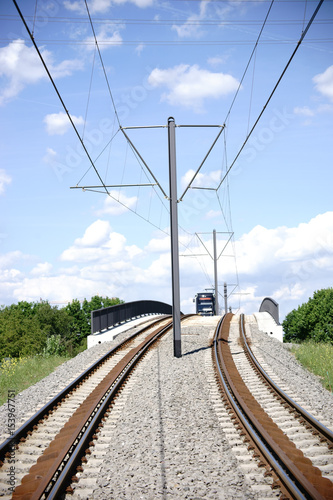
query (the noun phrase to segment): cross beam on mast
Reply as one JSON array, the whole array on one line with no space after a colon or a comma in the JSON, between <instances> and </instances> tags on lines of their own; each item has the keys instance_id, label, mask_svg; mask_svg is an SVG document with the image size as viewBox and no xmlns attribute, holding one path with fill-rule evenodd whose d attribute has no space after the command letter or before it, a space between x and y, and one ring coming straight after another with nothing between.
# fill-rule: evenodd
<instances>
[{"instance_id":1,"label":"cross beam on mast","mask_svg":"<svg viewBox=\"0 0 333 500\"><path fill-rule=\"evenodd\" d=\"M95 189L104 187L109 188L114 188L133 187L150 187L158 185L155 183L144 183L142 184L125 184L105 185L99 185L79 186L71 186L70 189Z\"/></svg>"},{"instance_id":2,"label":"cross beam on mast","mask_svg":"<svg viewBox=\"0 0 333 500\"><path fill-rule=\"evenodd\" d=\"M209 256L213 259L214 265L214 276L215 298L215 314L219 316L219 301L218 294L219 296L218 287L218 280L217 261L218 261L233 235L233 232L223 232L218 234L230 234L229 238L218 257L217 256L216 235L217 233L215 229L213 231L213 257L210 252L200 237L198 233L195 233L199 240L206 250ZM199 233L201 234L211 234L209 233Z\"/></svg>"}]
</instances>

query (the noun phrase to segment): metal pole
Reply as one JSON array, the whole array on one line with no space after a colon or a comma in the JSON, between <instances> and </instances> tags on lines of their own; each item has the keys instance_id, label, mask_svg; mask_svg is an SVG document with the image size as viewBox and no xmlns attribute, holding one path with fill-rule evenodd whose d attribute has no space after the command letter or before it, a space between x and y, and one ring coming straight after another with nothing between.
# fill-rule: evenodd
<instances>
[{"instance_id":1,"label":"metal pole","mask_svg":"<svg viewBox=\"0 0 333 500\"><path fill-rule=\"evenodd\" d=\"M169 175L170 197L170 215L171 237L171 255L172 277L172 300L173 322L174 356L177 357L181 357L181 338L180 315L180 293L179 270L179 255L178 232L177 191L176 162L175 131L175 122L173 117L168 117L168 137L169 159Z\"/></svg>"},{"instance_id":2,"label":"metal pole","mask_svg":"<svg viewBox=\"0 0 333 500\"><path fill-rule=\"evenodd\" d=\"M217 260L216 241L216 231L214 228L213 233L213 242L214 270L215 290L215 315L219 315L219 309L218 290L218 284L217 265Z\"/></svg>"},{"instance_id":3,"label":"metal pole","mask_svg":"<svg viewBox=\"0 0 333 500\"><path fill-rule=\"evenodd\" d=\"M228 311L227 304L227 284L225 281L224 286L224 297L225 309L225 313L226 315Z\"/></svg>"}]
</instances>

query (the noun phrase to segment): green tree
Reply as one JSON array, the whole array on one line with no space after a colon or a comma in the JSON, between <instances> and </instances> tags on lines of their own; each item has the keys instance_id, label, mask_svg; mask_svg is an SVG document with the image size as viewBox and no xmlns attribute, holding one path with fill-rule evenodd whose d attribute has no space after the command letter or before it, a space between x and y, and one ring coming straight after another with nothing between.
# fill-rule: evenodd
<instances>
[{"instance_id":1,"label":"green tree","mask_svg":"<svg viewBox=\"0 0 333 500\"><path fill-rule=\"evenodd\" d=\"M117 298L112 298L106 297L104 298L97 295L92 297L90 301L84 300L82 305L82 309L85 315L87 323L89 326L89 335L91 330L91 312L94 310L102 309L102 308L120 304L124 303L124 301Z\"/></svg>"},{"instance_id":2,"label":"green tree","mask_svg":"<svg viewBox=\"0 0 333 500\"><path fill-rule=\"evenodd\" d=\"M60 309L56 306L51 306L47 301L37 302L38 303L33 304L33 311L40 325L43 330L47 331L48 336L55 335L59 335L64 338L68 337L70 333L71 319L68 313L65 308Z\"/></svg>"},{"instance_id":3,"label":"green tree","mask_svg":"<svg viewBox=\"0 0 333 500\"><path fill-rule=\"evenodd\" d=\"M19 307L15 308L10 307L2 310L0 316L0 360L4 357L14 357L27 356L40 353L46 344L47 332L41 328L38 321L35 316L26 316Z\"/></svg>"},{"instance_id":4,"label":"green tree","mask_svg":"<svg viewBox=\"0 0 333 500\"><path fill-rule=\"evenodd\" d=\"M90 328L87 322L86 316L81 306L81 302L77 299L73 299L71 303L66 306L66 310L72 319L72 327L77 335L83 338L90 334Z\"/></svg>"},{"instance_id":5,"label":"green tree","mask_svg":"<svg viewBox=\"0 0 333 500\"><path fill-rule=\"evenodd\" d=\"M333 343L333 288L319 290L315 292L312 298L309 298L308 302L303 304L289 313L286 317L282 324L284 332L284 342L302 342L307 340L311 340L315 342L328 342Z\"/></svg>"},{"instance_id":6,"label":"green tree","mask_svg":"<svg viewBox=\"0 0 333 500\"><path fill-rule=\"evenodd\" d=\"M94 296L90 301L84 300L82 307L79 300L75 299L65 307L60 309L56 306L52 306L46 301L31 303L24 301L0 309L0 358L26 356L40 353L46 355L60 354L73 356L84 344L85 338L91 333L90 325L91 311L97 309L118 304L124 302L117 298L113 298Z\"/></svg>"}]
</instances>

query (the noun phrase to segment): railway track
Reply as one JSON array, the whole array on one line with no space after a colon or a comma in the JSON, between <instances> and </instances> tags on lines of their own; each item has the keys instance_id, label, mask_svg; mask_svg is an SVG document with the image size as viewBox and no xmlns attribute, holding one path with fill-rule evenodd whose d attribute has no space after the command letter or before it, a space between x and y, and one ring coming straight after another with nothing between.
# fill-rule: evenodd
<instances>
[{"instance_id":1,"label":"railway track","mask_svg":"<svg viewBox=\"0 0 333 500\"><path fill-rule=\"evenodd\" d=\"M65 491L71 491L70 483L76 480L76 473L82 469L82 462L84 463L103 426L103 422L110 411L117 395L122 389L132 370L153 344L172 328L172 321L169 317L160 319L136 333L111 350L62 391L17 430L13 436L5 441L0 447L0 458L2 466L0 470L0 483L5 484L10 467L11 455L15 449L15 465L17 485L12 495L12 499L22 499L61 498ZM7 491L0 491L1 496L8 495L8 484Z\"/></svg>"},{"instance_id":2,"label":"railway track","mask_svg":"<svg viewBox=\"0 0 333 500\"><path fill-rule=\"evenodd\" d=\"M17 486L12 496L8 495L7 475L10 468L10 452L13 448L13 440L0 445L0 457L4 461L0 471L0 494L3 498L32 499L54 498L59 499L100 498L96 493L99 489L107 499L104 485L115 480L113 474L101 480L101 469L106 458L106 449L110 454L110 442L119 431L119 418L124 418L123 410L134 385L139 383L146 372L148 359L155 359L156 351L146 351L146 344L171 329L170 319L165 318L135 334L112 350L98 362L93 365L17 431L14 437ZM213 351L225 380L220 382L224 404L215 381L209 339L206 348L189 349L188 354L203 352L205 361L204 375L209 383L210 400L219 410L218 418L234 455L240 460L239 466L244 472L253 491L253 498L273 498L326 499L333 498L332 490L333 468L332 433L300 408L280 390L275 394L274 383L264 374L256 375L256 361L251 353L251 322L255 321L252 316L245 318L228 314L223 324L217 325ZM171 420L164 417L158 405L158 442L163 444L163 460L156 465L164 470L165 484L172 484L169 467L175 462L170 454L169 465L165 461L171 450L165 445L161 428L169 428ZM121 386L120 375L126 371L126 360L134 366L140 355L147 353L147 358ZM182 409L195 408L195 401L186 400L185 393L182 398ZM190 332L185 327L182 333L188 342L197 335L196 329ZM196 463L192 456L188 466L195 478L198 470L190 464ZM201 425L193 427L190 436L204 432ZM119 474L117 486L121 492L123 476ZM250 452L253 458L251 466L244 457ZM243 401L234 401L233 395L240 395ZM132 417L130 427L138 425L136 419ZM184 365L184 360L174 365L179 368ZM254 414L254 420L250 420L248 409ZM186 457L181 466L187 471ZM202 398L203 385L197 397ZM121 441L117 449L122 453ZM118 394L113 399L112 391ZM146 446L142 442L140 450ZM2 484L7 486L1 491ZM174 404L174 395L170 401Z\"/></svg>"},{"instance_id":3,"label":"railway track","mask_svg":"<svg viewBox=\"0 0 333 500\"><path fill-rule=\"evenodd\" d=\"M239 435L255 459L258 465L270 479L271 488L277 491L279 498L306 499L333 499L333 433L304 410L294 401L285 394L261 368L251 350L246 334L246 327L243 315L235 317L229 313L217 326L214 339L213 358L218 381L226 407Z\"/></svg>"}]
</instances>

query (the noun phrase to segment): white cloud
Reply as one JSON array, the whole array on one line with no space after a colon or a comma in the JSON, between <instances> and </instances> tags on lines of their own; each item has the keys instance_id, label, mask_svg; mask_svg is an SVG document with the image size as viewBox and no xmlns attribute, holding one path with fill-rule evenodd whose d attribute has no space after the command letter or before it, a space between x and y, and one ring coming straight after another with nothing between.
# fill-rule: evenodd
<instances>
[{"instance_id":1,"label":"white cloud","mask_svg":"<svg viewBox=\"0 0 333 500\"><path fill-rule=\"evenodd\" d=\"M99 32L95 34L99 45L99 47L101 50L113 45L122 45L122 38L119 32L119 29L123 29L125 27L121 25L115 25L109 24L107 25L103 25ZM88 50L95 50L95 39L92 35L84 40L89 43L87 46Z\"/></svg>"},{"instance_id":2,"label":"white cloud","mask_svg":"<svg viewBox=\"0 0 333 500\"><path fill-rule=\"evenodd\" d=\"M177 33L180 38L184 38L192 36L197 37L201 35L202 31L199 21L206 17L207 9L210 2L204 1L199 2L199 13L190 15L184 24L180 25L172 25L172 29L177 32Z\"/></svg>"},{"instance_id":3,"label":"white cloud","mask_svg":"<svg viewBox=\"0 0 333 500\"><path fill-rule=\"evenodd\" d=\"M14 265L16 265L24 260L29 259L30 259L30 256L28 256L24 255L21 251L12 251L5 254L0 254L0 269L5 269Z\"/></svg>"},{"instance_id":4,"label":"white cloud","mask_svg":"<svg viewBox=\"0 0 333 500\"><path fill-rule=\"evenodd\" d=\"M145 8L154 4L154 0L114 0L115 5L116 4L120 4L131 3L135 5L140 8Z\"/></svg>"},{"instance_id":5,"label":"white cloud","mask_svg":"<svg viewBox=\"0 0 333 500\"><path fill-rule=\"evenodd\" d=\"M10 184L12 180L10 176L8 175L4 169L0 169L0 195L4 194L6 185L8 185Z\"/></svg>"},{"instance_id":6,"label":"white cloud","mask_svg":"<svg viewBox=\"0 0 333 500\"><path fill-rule=\"evenodd\" d=\"M41 276L39 277L45 276L49 276L51 272L53 267L52 264L51 264L47 262L43 262L45 263L40 263L35 267L31 270L30 274L34 276Z\"/></svg>"},{"instance_id":7,"label":"white cloud","mask_svg":"<svg viewBox=\"0 0 333 500\"><path fill-rule=\"evenodd\" d=\"M139 55L141 55L142 51L144 50L145 46L143 43L141 43L135 48L135 52Z\"/></svg>"},{"instance_id":8,"label":"white cloud","mask_svg":"<svg viewBox=\"0 0 333 500\"><path fill-rule=\"evenodd\" d=\"M225 57L219 56L214 56L216 57L211 57L207 59L208 64L214 67L216 67L225 63L228 58L228 56L223 56Z\"/></svg>"},{"instance_id":9,"label":"white cloud","mask_svg":"<svg viewBox=\"0 0 333 500\"><path fill-rule=\"evenodd\" d=\"M55 151L51 148L46 148L46 153L43 158L44 163L49 164L47 165L53 164L57 157L57 152Z\"/></svg>"},{"instance_id":10,"label":"white cloud","mask_svg":"<svg viewBox=\"0 0 333 500\"><path fill-rule=\"evenodd\" d=\"M107 12L110 8L114 0L92 0L88 2L89 10L91 14L99 13L103 13ZM64 7L68 10L74 12L78 12L85 15L87 11L84 2L76 0L75 1L65 0L64 3Z\"/></svg>"},{"instance_id":11,"label":"white cloud","mask_svg":"<svg viewBox=\"0 0 333 500\"><path fill-rule=\"evenodd\" d=\"M144 8L152 5L154 0L91 0L88 4L89 10L91 14L102 13L109 11L113 4L118 4L131 3L135 5L140 8ZM85 5L81 2L76 0L75 1L65 0L64 3L65 8L71 11L74 11L82 13L86 13Z\"/></svg>"},{"instance_id":12,"label":"white cloud","mask_svg":"<svg viewBox=\"0 0 333 500\"><path fill-rule=\"evenodd\" d=\"M211 210L209 210L206 215L206 218L209 219L220 217L221 217L221 211Z\"/></svg>"},{"instance_id":13,"label":"white cloud","mask_svg":"<svg viewBox=\"0 0 333 500\"><path fill-rule=\"evenodd\" d=\"M211 187L216 188L221 179L221 170L215 170L217 171L212 171L208 173L203 173L199 172L195 178L193 182L192 186L201 187ZM181 181L181 185L184 190L191 181L195 173L194 169L190 169L182 176Z\"/></svg>"},{"instance_id":14,"label":"white cloud","mask_svg":"<svg viewBox=\"0 0 333 500\"><path fill-rule=\"evenodd\" d=\"M238 269L241 274L254 275L265 268L270 266L270 262L275 258L275 253L283 245L283 241L287 228L267 229L265 227L257 225L248 233L243 235L236 243L237 265Z\"/></svg>"},{"instance_id":15,"label":"white cloud","mask_svg":"<svg viewBox=\"0 0 333 500\"><path fill-rule=\"evenodd\" d=\"M313 77L313 82L315 83L315 87L318 92L320 92L323 96L328 97L333 103L333 64L332 66L328 67L324 72Z\"/></svg>"},{"instance_id":16,"label":"white cloud","mask_svg":"<svg viewBox=\"0 0 333 500\"><path fill-rule=\"evenodd\" d=\"M120 193L111 189L110 194L112 196L106 197L102 208L95 213L99 216L104 215L120 215L127 212L127 209L133 209L138 201L136 196L131 197L127 197L124 193Z\"/></svg>"},{"instance_id":17,"label":"white cloud","mask_svg":"<svg viewBox=\"0 0 333 500\"><path fill-rule=\"evenodd\" d=\"M221 73L214 73L201 68L197 65L181 64L172 68L162 70L157 68L152 71L148 78L149 84L153 87L167 87L169 92L162 94L162 99L172 105L191 107L196 111L201 111L205 99L216 99L235 91L239 85L237 79L230 75Z\"/></svg>"},{"instance_id":18,"label":"white cloud","mask_svg":"<svg viewBox=\"0 0 333 500\"><path fill-rule=\"evenodd\" d=\"M83 2L81 2L77 0L76 1L64 0L64 7L68 10L74 12L78 12L82 13L86 10L84 5Z\"/></svg>"},{"instance_id":19,"label":"white cloud","mask_svg":"<svg viewBox=\"0 0 333 500\"><path fill-rule=\"evenodd\" d=\"M111 228L109 222L101 220L97 220L87 228L85 232L83 237L75 240L75 246L80 247L90 247L101 246L107 242L111 232Z\"/></svg>"},{"instance_id":20,"label":"white cloud","mask_svg":"<svg viewBox=\"0 0 333 500\"><path fill-rule=\"evenodd\" d=\"M86 262L103 264L111 259L117 262L119 258L121 262L130 260L142 252L136 245L126 246L126 239L124 235L112 231L109 221L97 220L87 228L82 238L77 238L74 242L74 244L63 252L60 258L62 261L73 262Z\"/></svg>"},{"instance_id":21,"label":"white cloud","mask_svg":"<svg viewBox=\"0 0 333 500\"><path fill-rule=\"evenodd\" d=\"M5 103L15 97L28 85L38 83L40 80L48 78L46 72L38 56L34 47L27 47L23 40L18 39L12 42L8 45L0 49L0 76L4 77L7 81L7 86L5 85L0 94L0 105ZM40 51L53 77L58 78L70 75L77 70L82 69L83 65L82 61L76 60L66 60L56 65L53 60L51 52L45 49L41 49Z\"/></svg>"},{"instance_id":22,"label":"white cloud","mask_svg":"<svg viewBox=\"0 0 333 500\"><path fill-rule=\"evenodd\" d=\"M198 15L191 15L184 24L180 25L177 24L172 26L172 30L176 31L178 36L181 38L198 37L202 34L202 30L198 21L200 21L200 16Z\"/></svg>"},{"instance_id":23,"label":"white cloud","mask_svg":"<svg viewBox=\"0 0 333 500\"><path fill-rule=\"evenodd\" d=\"M318 257L323 254L333 254L333 212L326 212L328 213L318 215L307 223L303 223L295 228L284 229L284 238L283 243L280 248L276 251L276 256L283 261L295 261L308 258L309 256L313 257L315 254Z\"/></svg>"},{"instance_id":24,"label":"white cloud","mask_svg":"<svg viewBox=\"0 0 333 500\"><path fill-rule=\"evenodd\" d=\"M298 300L303 298L306 291L306 288L299 283L290 286L286 285L282 285L279 289L275 291L274 296L276 301L283 300Z\"/></svg>"},{"instance_id":25,"label":"white cloud","mask_svg":"<svg viewBox=\"0 0 333 500\"><path fill-rule=\"evenodd\" d=\"M3 287L5 284L12 285L16 282L21 278L22 280L23 275L19 270L15 269L6 269L4 270L0 269L0 283L1 281Z\"/></svg>"},{"instance_id":26,"label":"white cloud","mask_svg":"<svg viewBox=\"0 0 333 500\"><path fill-rule=\"evenodd\" d=\"M90 297L96 294L120 297L127 301L148 298L169 302L171 297L170 254L170 238L165 235L154 235L143 249L135 245L129 245L123 234L113 231L108 221L99 219L90 225L60 256L62 268L58 269L50 263L42 261L37 263L30 257L17 252L0 255L0 303L22 300L37 300L41 298L51 301L69 301L75 298ZM333 270L333 212L327 212L295 227L280 227L269 229L258 225L229 245L224 253L229 255L234 245L241 291L242 310L248 313L256 312L264 296L270 296L279 302L282 316L309 298L315 290L332 286L331 278ZM193 256L180 258L181 293L182 304L191 304L190 298L213 283L213 264L210 256L197 257L206 251L198 240L180 235L180 243L187 245L187 250L180 244L180 253ZM222 255L217 263L222 282L235 283L234 259ZM227 240L227 235L218 234L217 249L219 254ZM201 235L206 246L212 254L212 235ZM231 296L230 303L235 310L238 302L238 296Z\"/></svg>"},{"instance_id":27,"label":"white cloud","mask_svg":"<svg viewBox=\"0 0 333 500\"><path fill-rule=\"evenodd\" d=\"M133 274L133 279L135 283L141 284L152 285L153 282L154 284L155 291L158 286L166 286L170 285L171 275L171 261L169 253L163 253L150 264L148 268L142 270L134 276Z\"/></svg>"},{"instance_id":28,"label":"white cloud","mask_svg":"<svg viewBox=\"0 0 333 500\"><path fill-rule=\"evenodd\" d=\"M26 47L25 43L21 40L17 40L12 42L7 46L0 49L0 76L6 77L8 80L8 85L2 91L0 95L0 104L1 104L14 97L23 89L25 85L38 82L41 79L47 76L35 50L33 47Z\"/></svg>"},{"instance_id":29,"label":"white cloud","mask_svg":"<svg viewBox=\"0 0 333 500\"><path fill-rule=\"evenodd\" d=\"M66 113L62 112L58 112L60 113L49 114L45 116L44 121L46 125L47 133L50 135L64 135L71 126L70 121ZM71 114L71 119L76 126L84 124L84 120L81 116L77 117Z\"/></svg>"},{"instance_id":30,"label":"white cloud","mask_svg":"<svg viewBox=\"0 0 333 500\"><path fill-rule=\"evenodd\" d=\"M149 252L155 253L159 253L170 252L170 236L165 236L162 238L152 238L149 242L147 246L145 248L146 252L151 253Z\"/></svg>"},{"instance_id":31,"label":"white cloud","mask_svg":"<svg viewBox=\"0 0 333 500\"><path fill-rule=\"evenodd\" d=\"M311 117L315 115L315 112L306 106L302 107L295 107L294 109L294 113L297 115L299 115L307 117Z\"/></svg>"},{"instance_id":32,"label":"white cloud","mask_svg":"<svg viewBox=\"0 0 333 500\"><path fill-rule=\"evenodd\" d=\"M26 300L32 302L41 300L40 299L66 304L75 298L85 297L89 298L97 294L105 296L113 296L113 292L112 287L97 282L84 279L79 276L72 276L69 280L67 275L58 275L58 276L27 278L23 279L20 285L13 292L13 297L15 301Z\"/></svg>"}]
</instances>

